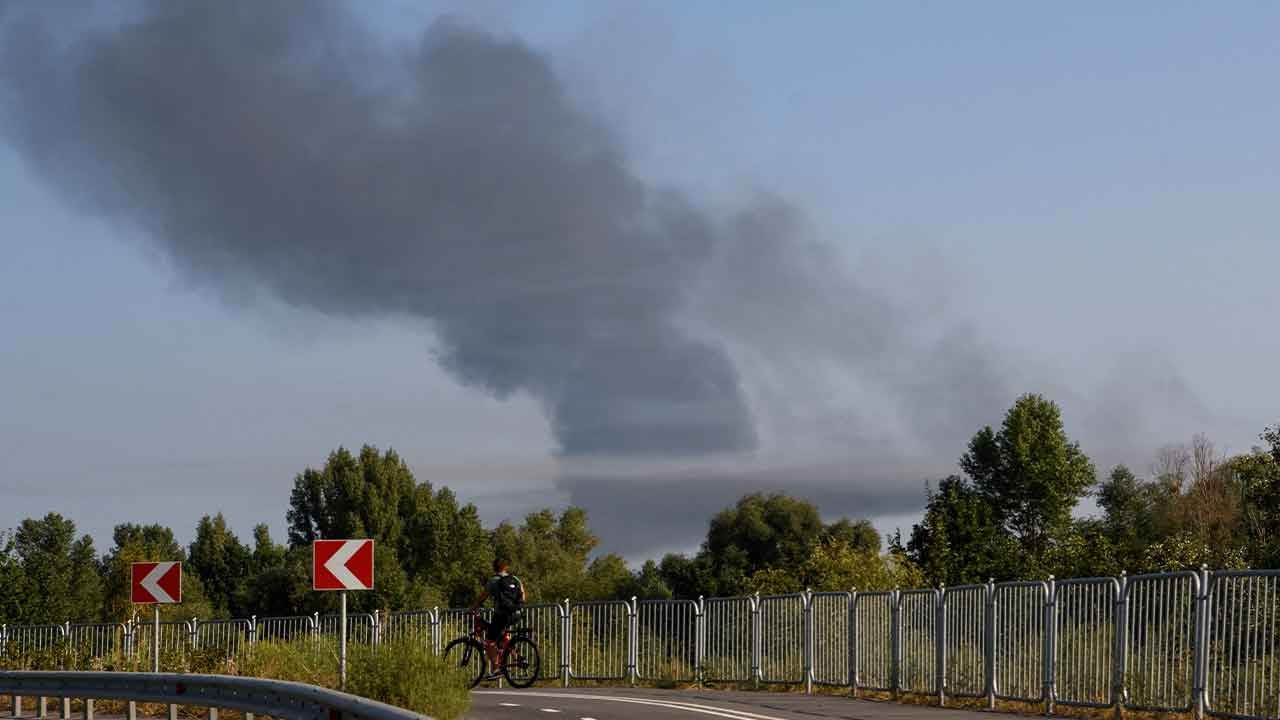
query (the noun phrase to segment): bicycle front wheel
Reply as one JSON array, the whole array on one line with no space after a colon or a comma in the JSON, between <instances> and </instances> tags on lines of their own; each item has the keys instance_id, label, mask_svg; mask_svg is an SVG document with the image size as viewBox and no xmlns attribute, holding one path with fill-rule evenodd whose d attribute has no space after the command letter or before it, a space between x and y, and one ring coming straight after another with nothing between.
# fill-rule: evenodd
<instances>
[{"instance_id":1,"label":"bicycle front wheel","mask_svg":"<svg viewBox=\"0 0 1280 720\"><path fill-rule=\"evenodd\" d=\"M530 686L538 679L540 671L540 654L537 645L530 639L526 637L515 637L504 652L502 659L503 675L514 688L526 688Z\"/></svg>"},{"instance_id":2,"label":"bicycle front wheel","mask_svg":"<svg viewBox=\"0 0 1280 720\"><path fill-rule=\"evenodd\" d=\"M449 643L444 652L444 656L447 666L460 669L465 675L471 688L476 687L485 676L487 661L483 646L473 638L465 637L460 637Z\"/></svg>"}]
</instances>

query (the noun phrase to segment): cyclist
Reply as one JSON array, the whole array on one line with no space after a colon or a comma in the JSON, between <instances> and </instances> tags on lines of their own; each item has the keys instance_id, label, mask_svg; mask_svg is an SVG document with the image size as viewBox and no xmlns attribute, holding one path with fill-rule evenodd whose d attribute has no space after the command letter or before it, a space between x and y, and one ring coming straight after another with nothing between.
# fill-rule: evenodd
<instances>
[{"instance_id":1,"label":"cyclist","mask_svg":"<svg viewBox=\"0 0 1280 720\"><path fill-rule=\"evenodd\" d=\"M506 629L518 615L525 600L524 586L517 577L509 572L509 562L500 558L494 560L493 567L495 575L488 580L483 591L470 608L470 612L476 613L481 605L489 598L494 599L494 611L491 619L487 626L485 648L491 671L486 679L491 680L500 677L498 650L497 643L500 642Z\"/></svg>"}]
</instances>

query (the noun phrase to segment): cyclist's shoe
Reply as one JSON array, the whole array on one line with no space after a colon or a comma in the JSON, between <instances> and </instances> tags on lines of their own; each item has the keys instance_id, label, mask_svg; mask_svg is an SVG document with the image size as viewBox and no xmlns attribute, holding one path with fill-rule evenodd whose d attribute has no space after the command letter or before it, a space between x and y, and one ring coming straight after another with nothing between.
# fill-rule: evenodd
<instances>
[{"instance_id":1,"label":"cyclist's shoe","mask_svg":"<svg viewBox=\"0 0 1280 720\"><path fill-rule=\"evenodd\" d=\"M501 671L493 671L485 676L484 680L491 681L501 679L502 675Z\"/></svg>"}]
</instances>

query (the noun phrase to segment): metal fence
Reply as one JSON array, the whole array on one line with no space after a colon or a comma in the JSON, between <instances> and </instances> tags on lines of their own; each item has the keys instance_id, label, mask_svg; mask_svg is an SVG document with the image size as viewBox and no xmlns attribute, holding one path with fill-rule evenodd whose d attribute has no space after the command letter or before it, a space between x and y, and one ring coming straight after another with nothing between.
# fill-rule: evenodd
<instances>
[{"instance_id":1,"label":"metal fence","mask_svg":"<svg viewBox=\"0 0 1280 720\"><path fill-rule=\"evenodd\" d=\"M1105 708L1110 707L1258 720L1280 718L1280 570L1210 571L988 584L939 589L819 593L682 600L565 602L526 607L520 621L540 647L542 678L568 684L575 680L818 684L867 691L984 698L993 706L996 699ZM78 656L150 659L152 624L137 621L123 624L0 626L0 658L35 658L45 653L70 652ZM315 640L337 631L335 615L161 623L161 656L217 648L233 656L249 651L256 642ZM451 639L472 632L472 621L465 608L348 615L351 642L413 641L438 651Z\"/></svg>"}]
</instances>

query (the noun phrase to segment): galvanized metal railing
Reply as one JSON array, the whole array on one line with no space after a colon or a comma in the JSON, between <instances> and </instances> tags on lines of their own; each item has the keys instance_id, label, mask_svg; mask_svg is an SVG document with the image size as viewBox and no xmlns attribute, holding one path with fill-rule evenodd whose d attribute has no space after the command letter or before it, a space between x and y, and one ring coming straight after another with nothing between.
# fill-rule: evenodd
<instances>
[{"instance_id":1,"label":"galvanized metal railing","mask_svg":"<svg viewBox=\"0 0 1280 720\"><path fill-rule=\"evenodd\" d=\"M0 671L0 695L39 698L41 708L45 698L62 698L64 718L69 717L68 708L72 698L84 700L86 718L92 720L94 700L118 700L128 702L128 719L136 719L136 704L143 702L169 705L169 718L175 718L178 705L210 708L210 720L217 720L217 709L234 709L246 714L247 720L259 715L286 720L329 720L336 717L358 720L430 720L423 715L375 701L301 683L217 675L110 672L12 671Z\"/></svg>"},{"instance_id":2,"label":"galvanized metal railing","mask_svg":"<svg viewBox=\"0 0 1280 720\"><path fill-rule=\"evenodd\" d=\"M851 693L878 692L935 695L941 705L950 697L984 698L991 708L999 700L1092 707L1190 713L1248 720L1280 719L1280 570L1194 572L986 584L937 589L833 592L678 600L559 602L526 607L520 625L531 628L541 651L541 678L567 686L576 680L616 682L780 683L848 687ZM218 648L233 656L262 641L316 640L331 631L331 617L309 616L161 623L161 652L179 657L188 650ZM150 654L150 623L0 626L0 656L65 652L81 655L142 657ZM409 639L439 652L448 641L473 629L466 609L437 609L351 616L354 640L371 644Z\"/></svg>"}]
</instances>

